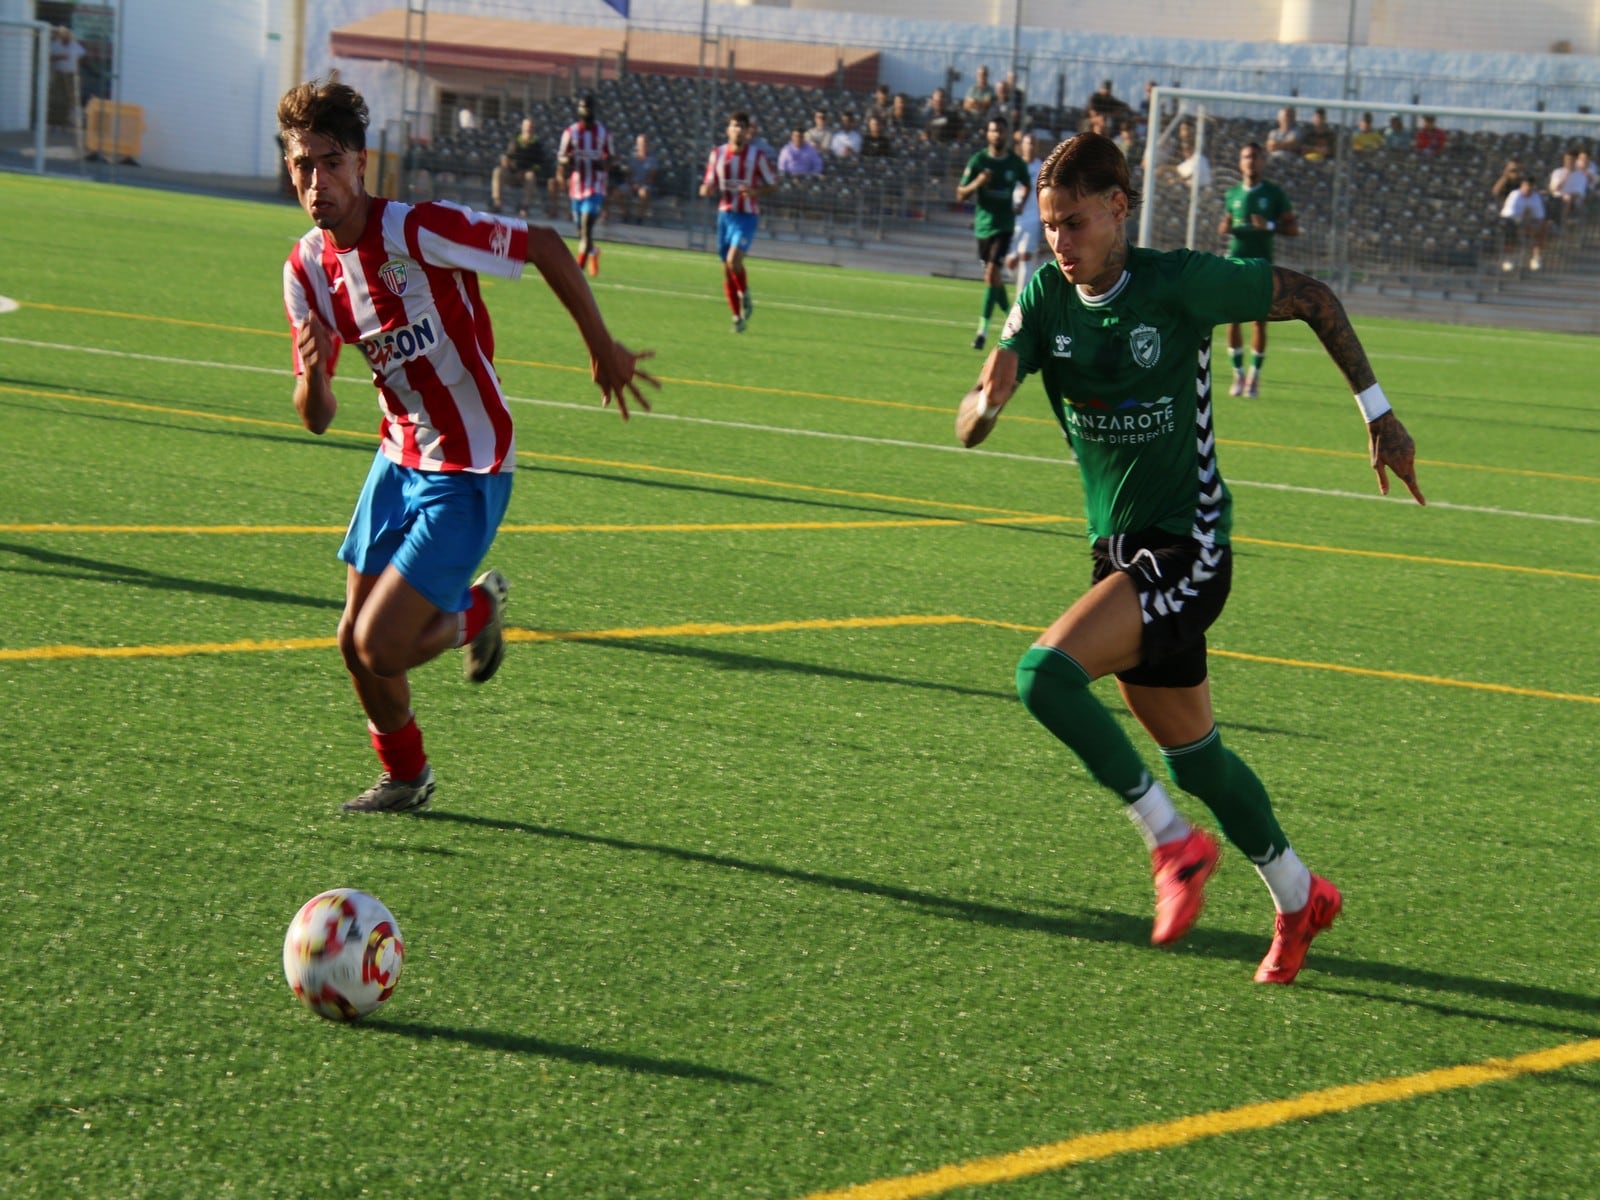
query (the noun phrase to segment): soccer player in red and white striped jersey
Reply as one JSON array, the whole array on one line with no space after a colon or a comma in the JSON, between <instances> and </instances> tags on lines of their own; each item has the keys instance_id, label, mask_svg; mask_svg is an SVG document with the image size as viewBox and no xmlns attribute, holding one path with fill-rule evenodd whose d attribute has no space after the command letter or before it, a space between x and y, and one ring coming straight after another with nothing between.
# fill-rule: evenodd
<instances>
[{"instance_id":1,"label":"soccer player in red and white striped jersey","mask_svg":"<svg viewBox=\"0 0 1600 1200\"><path fill-rule=\"evenodd\" d=\"M377 784L343 807L355 811L401 811L426 806L435 784L411 708L408 672L453 647L464 647L467 679L482 683L495 673L503 655L502 609L508 584L496 570L468 582L491 544L510 499L514 462L513 421L493 363L494 337L479 285L480 272L516 280L531 262L573 317L590 352L594 381L626 420L630 401L648 409L638 381L659 385L639 364L652 352L634 353L612 338L563 240L552 230L447 204L408 205L365 192L367 107L360 94L335 79L301 84L283 96L277 114L288 168L300 202L315 226L291 249L283 273L285 306L294 337L294 404L305 426L317 435L329 429L337 410L331 378L338 345L359 346L371 370L381 415L379 448L338 556L347 564L346 599L337 637L383 769Z\"/></svg>"},{"instance_id":2,"label":"soccer player in red and white striped jersey","mask_svg":"<svg viewBox=\"0 0 1600 1200\"><path fill-rule=\"evenodd\" d=\"M725 294L733 314L733 331L743 333L753 308L743 261L756 235L760 211L759 198L777 189L777 177L773 161L761 150L750 143L751 122L748 114L739 110L729 117L726 143L711 150L699 192L703 197L718 196L718 256L723 261Z\"/></svg>"},{"instance_id":3,"label":"soccer player in red and white striped jersey","mask_svg":"<svg viewBox=\"0 0 1600 1200\"><path fill-rule=\"evenodd\" d=\"M609 132L596 118L594 96L586 94L580 98L577 108L578 120L563 131L558 150L558 180L568 188L574 220L578 229L578 266L587 268L591 276L598 275L600 258L593 239L593 228L604 208L612 150Z\"/></svg>"}]
</instances>

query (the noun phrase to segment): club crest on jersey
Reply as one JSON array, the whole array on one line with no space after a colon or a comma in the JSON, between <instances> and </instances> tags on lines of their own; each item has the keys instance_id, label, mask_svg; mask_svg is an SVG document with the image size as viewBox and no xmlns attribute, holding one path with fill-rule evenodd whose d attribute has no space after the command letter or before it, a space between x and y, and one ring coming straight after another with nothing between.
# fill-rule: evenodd
<instances>
[{"instance_id":1,"label":"club crest on jersey","mask_svg":"<svg viewBox=\"0 0 1600 1200\"><path fill-rule=\"evenodd\" d=\"M506 224L498 223L491 237L490 246L491 252L498 258L503 259L508 257L511 251L512 235L511 229Z\"/></svg>"},{"instance_id":2,"label":"club crest on jersey","mask_svg":"<svg viewBox=\"0 0 1600 1200\"><path fill-rule=\"evenodd\" d=\"M403 295L407 286L407 275L405 263L398 259L389 259L379 270L379 278L392 293L397 296Z\"/></svg>"},{"instance_id":3,"label":"club crest on jersey","mask_svg":"<svg viewBox=\"0 0 1600 1200\"><path fill-rule=\"evenodd\" d=\"M1002 340L1013 338L1022 329L1023 315L1019 303L1015 303L1012 307L1007 317L1001 336Z\"/></svg>"},{"instance_id":4,"label":"club crest on jersey","mask_svg":"<svg viewBox=\"0 0 1600 1200\"><path fill-rule=\"evenodd\" d=\"M1054 337L1051 353L1053 357L1070 359L1072 355L1072 339L1069 335L1062 333L1057 333Z\"/></svg>"},{"instance_id":5,"label":"club crest on jersey","mask_svg":"<svg viewBox=\"0 0 1600 1200\"><path fill-rule=\"evenodd\" d=\"M1160 333L1157 329L1142 323L1130 332L1129 341L1134 361L1139 365L1146 368L1154 367L1159 360L1161 349Z\"/></svg>"}]
</instances>

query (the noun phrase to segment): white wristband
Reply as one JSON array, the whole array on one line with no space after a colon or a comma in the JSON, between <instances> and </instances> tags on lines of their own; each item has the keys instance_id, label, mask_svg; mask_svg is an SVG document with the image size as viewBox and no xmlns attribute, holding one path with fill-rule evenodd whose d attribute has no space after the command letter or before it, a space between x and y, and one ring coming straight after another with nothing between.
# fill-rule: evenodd
<instances>
[{"instance_id":1,"label":"white wristband","mask_svg":"<svg viewBox=\"0 0 1600 1200\"><path fill-rule=\"evenodd\" d=\"M1386 398L1380 385L1376 383L1354 396L1366 422L1370 423L1390 411L1392 407Z\"/></svg>"},{"instance_id":2,"label":"white wristband","mask_svg":"<svg viewBox=\"0 0 1600 1200\"><path fill-rule=\"evenodd\" d=\"M978 419L986 419L999 410L996 408L991 408L988 403L986 395L980 394L976 408L976 415Z\"/></svg>"}]
</instances>

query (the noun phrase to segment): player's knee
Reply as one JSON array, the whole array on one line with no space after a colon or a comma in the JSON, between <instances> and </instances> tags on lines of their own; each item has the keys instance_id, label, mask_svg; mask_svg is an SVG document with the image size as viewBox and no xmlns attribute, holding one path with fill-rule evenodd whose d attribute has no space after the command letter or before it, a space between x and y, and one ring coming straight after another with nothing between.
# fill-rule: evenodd
<instances>
[{"instance_id":1,"label":"player's knee","mask_svg":"<svg viewBox=\"0 0 1600 1200\"><path fill-rule=\"evenodd\" d=\"M1036 645L1029 648L1018 662L1015 674L1015 680L1018 697L1030 712L1037 716L1041 706L1053 695L1058 695L1065 689L1082 689L1089 681L1087 675L1073 659L1051 648Z\"/></svg>"},{"instance_id":2,"label":"player's knee","mask_svg":"<svg viewBox=\"0 0 1600 1200\"><path fill-rule=\"evenodd\" d=\"M409 666L399 648L394 646L390 640L379 637L373 624L346 616L341 619L338 631L338 643L348 671L353 675L367 674L385 678L403 675Z\"/></svg>"}]
</instances>

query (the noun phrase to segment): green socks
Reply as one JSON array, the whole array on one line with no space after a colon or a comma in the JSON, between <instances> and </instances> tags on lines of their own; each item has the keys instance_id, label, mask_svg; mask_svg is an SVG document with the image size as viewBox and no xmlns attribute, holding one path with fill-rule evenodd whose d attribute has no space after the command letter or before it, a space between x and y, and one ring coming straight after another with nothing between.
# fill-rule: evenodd
<instances>
[{"instance_id":1,"label":"green socks","mask_svg":"<svg viewBox=\"0 0 1600 1200\"><path fill-rule=\"evenodd\" d=\"M1030 712L1042 725L1077 754L1095 779L1130 803L1144 795L1151 786L1151 777L1124 730L1089 690L1090 677L1073 658L1057 650L1035 645L1024 654L1016 670L1016 684L1019 697Z\"/></svg>"},{"instance_id":2,"label":"green socks","mask_svg":"<svg viewBox=\"0 0 1600 1200\"><path fill-rule=\"evenodd\" d=\"M1186 746L1161 749L1171 777L1179 788L1201 799L1211 809L1227 839L1259 865L1283 855L1289 844L1277 821L1265 787L1249 766L1223 744L1215 727L1204 739Z\"/></svg>"}]
</instances>

